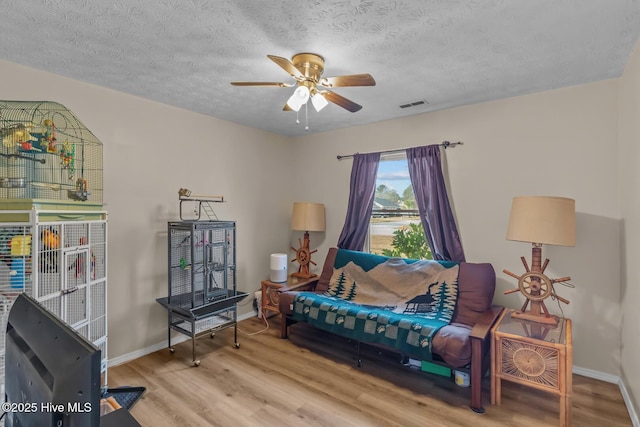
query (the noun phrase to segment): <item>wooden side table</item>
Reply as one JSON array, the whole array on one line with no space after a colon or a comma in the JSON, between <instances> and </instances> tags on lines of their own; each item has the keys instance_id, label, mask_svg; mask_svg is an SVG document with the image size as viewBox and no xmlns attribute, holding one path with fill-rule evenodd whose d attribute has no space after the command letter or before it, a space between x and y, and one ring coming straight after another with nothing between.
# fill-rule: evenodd
<instances>
[{"instance_id":1,"label":"wooden side table","mask_svg":"<svg viewBox=\"0 0 640 427\"><path fill-rule=\"evenodd\" d=\"M268 311L280 314L279 303L280 292L288 290L303 288L313 282L318 280L318 275L311 278L301 278L289 276L288 277L286 282L273 282L270 280L263 280L261 283L261 288L262 300L261 305L262 317L266 324L266 315Z\"/></svg>"},{"instance_id":2,"label":"wooden side table","mask_svg":"<svg viewBox=\"0 0 640 427\"><path fill-rule=\"evenodd\" d=\"M512 318L511 314L514 310L505 310L492 330L491 351L492 366L491 385L491 403L500 405L501 401L501 380L507 380L559 395L560 399L560 426L571 427L572 411L572 341L571 320L561 318L556 327L530 321Z\"/></svg>"}]
</instances>

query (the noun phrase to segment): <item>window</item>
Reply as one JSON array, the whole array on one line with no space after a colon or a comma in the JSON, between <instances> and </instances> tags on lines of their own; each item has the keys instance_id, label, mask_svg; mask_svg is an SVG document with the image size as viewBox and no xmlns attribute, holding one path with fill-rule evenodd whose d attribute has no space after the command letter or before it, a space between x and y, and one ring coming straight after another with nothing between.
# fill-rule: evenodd
<instances>
[{"instance_id":1,"label":"window","mask_svg":"<svg viewBox=\"0 0 640 427\"><path fill-rule=\"evenodd\" d=\"M426 241L416 206L415 198L409 175L408 166L405 154L383 155L380 160L377 176L374 204L370 220L368 241L369 252L389 256L396 256L415 259L432 259L431 251Z\"/></svg>"}]
</instances>

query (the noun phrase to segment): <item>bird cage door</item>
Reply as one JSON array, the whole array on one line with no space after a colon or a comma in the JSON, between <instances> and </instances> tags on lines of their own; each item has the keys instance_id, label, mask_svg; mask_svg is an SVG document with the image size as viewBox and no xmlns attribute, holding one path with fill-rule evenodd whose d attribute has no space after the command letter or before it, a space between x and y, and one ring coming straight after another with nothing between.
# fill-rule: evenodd
<instances>
[{"instance_id":1,"label":"bird cage door","mask_svg":"<svg viewBox=\"0 0 640 427\"><path fill-rule=\"evenodd\" d=\"M78 250L64 251L64 271L66 275L65 286L62 291L63 300L62 304L64 316L62 316L72 327L81 328L88 320L87 303L88 267L89 253L88 249L82 249ZM86 336L86 332L81 331L82 335Z\"/></svg>"},{"instance_id":2,"label":"bird cage door","mask_svg":"<svg viewBox=\"0 0 640 427\"><path fill-rule=\"evenodd\" d=\"M95 252L92 247L90 239L101 238L95 242L100 245L99 253L104 254L105 239L101 233L90 233L92 221L70 221L38 224L39 229L38 274L36 297L45 307L75 328L83 335L88 337L89 307L90 300L89 289L92 278L96 278L96 267ZM103 225L99 223L93 225Z\"/></svg>"}]
</instances>

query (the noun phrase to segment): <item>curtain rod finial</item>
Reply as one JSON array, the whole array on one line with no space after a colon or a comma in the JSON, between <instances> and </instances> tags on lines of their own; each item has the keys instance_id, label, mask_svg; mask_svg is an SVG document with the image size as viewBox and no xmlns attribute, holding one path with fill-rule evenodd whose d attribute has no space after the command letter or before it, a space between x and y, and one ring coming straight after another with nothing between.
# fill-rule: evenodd
<instances>
[{"instance_id":1,"label":"curtain rod finial","mask_svg":"<svg viewBox=\"0 0 640 427\"><path fill-rule=\"evenodd\" d=\"M441 144L444 148L445 150L449 147L454 147L457 145L463 145L463 142L459 141L452 143L449 141L444 140Z\"/></svg>"}]
</instances>

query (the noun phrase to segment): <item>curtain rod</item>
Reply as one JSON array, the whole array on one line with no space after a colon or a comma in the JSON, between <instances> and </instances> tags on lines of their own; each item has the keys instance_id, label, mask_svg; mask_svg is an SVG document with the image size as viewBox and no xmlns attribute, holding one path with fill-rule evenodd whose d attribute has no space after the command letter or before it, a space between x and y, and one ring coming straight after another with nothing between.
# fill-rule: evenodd
<instances>
[{"instance_id":1,"label":"curtain rod","mask_svg":"<svg viewBox=\"0 0 640 427\"><path fill-rule=\"evenodd\" d=\"M443 141L442 143L437 145L443 146L445 149L449 147L454 147L457 145L463 145L463 142L460 141L456 142ZM405 148L401 149L397 149L378 152L381 154L387 154L403 152L407 149ZM355 153L355 154L349 155L338 155L337 158L339 160L351 158L355 157L353 156L360 153Z\"/></svg>"}]
</instances>

